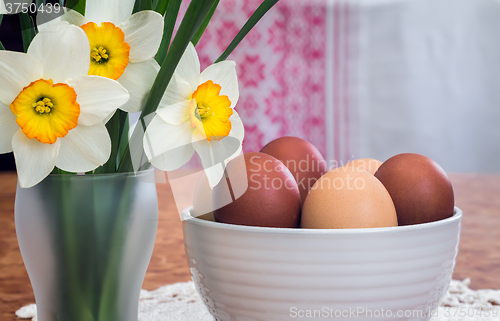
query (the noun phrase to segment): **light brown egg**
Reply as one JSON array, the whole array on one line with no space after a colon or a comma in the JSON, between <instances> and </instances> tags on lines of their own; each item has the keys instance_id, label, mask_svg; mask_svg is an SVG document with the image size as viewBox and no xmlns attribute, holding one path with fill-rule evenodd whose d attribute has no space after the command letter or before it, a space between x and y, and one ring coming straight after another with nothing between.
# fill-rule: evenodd
<instances>
[{"instance_id":1,"label":"light brown egg","mask_svg":"<svg viewBox=\"0 0 500 321\"><path fill-rule=\"evenodd\" d=\"M398 225L396 211L390 195L381 182L370 173L350 167L342 167L328 172L321 177L312 188L306 199L302 212L301 223L301 228L330 229L387 227Z\"/></svg>"},{"instance_id":2,"label":"light brown egg","mask_svg":"<svg viewBox=\"0 0 500 321\"><path fill-rule=\"evenodd\" d=\"M365 158L360 158L362 159L357 159L350 162L343 166L346 167L351 167L356 168L360 170L364 170L374 175L377 170L377 169L384 163L380 161L375 159Z\"/></svg>"}]
</instances>

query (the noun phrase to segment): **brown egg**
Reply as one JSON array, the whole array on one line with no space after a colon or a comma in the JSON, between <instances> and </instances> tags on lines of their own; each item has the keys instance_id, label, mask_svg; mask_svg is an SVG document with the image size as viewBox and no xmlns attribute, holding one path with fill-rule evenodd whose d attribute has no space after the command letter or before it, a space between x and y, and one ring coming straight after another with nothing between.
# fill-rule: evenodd
<instances>
[{"instance_id":1,"label":"brown egg","mask_svg":"<svg viewBox=\"0 0 500 321\"><path fill-rule=\"evenodd\" d=\"M418 154L407 153L394 156L383 163L377 171L375 175L385 186L392 198L397 212L399 225L409 225L436 221L444 219L452 216L454 211L454 195L452 187L448 177L442 168L435 162L429 158Z\"/></svg>"},{"instance_id":2,"label":"brown egg","mask_svg":"<svg viewBox=\"0 0 500 321\"><path fill-rule=\"evenodd\" d=\"M371 174L366 171L350 167L342 167L328 172L321 177L312 188L303 206L301 224L301 228L329 229L386 227L398 225L396 212L390 196L384 186Z\"/></svg>"},{"instance_id":3,"label":"brown egg","mask_svg":"<svg viewBox=\"0 0 500 321\"><path fill-rule=\"evenodd\" d=\"M247 153L232 160L227 164L226 175L214 189L213 194L214 216L217 222L252 226L269 227L294 228L299 227L300 221L301 206L299 189L290 171L277 159L267 154L261 153ZM228 204L228 198L233 200ZM225 186L229 186L229 190Z\"/></svg>"},{"instance_id":4,"label":"brown egg","mask_svg":"<svg viewBox=\"0 0 500 321\"><path fill-rule=\"evenodd\" d=\"M295 179L298 185L301 197L301 202L303 204L310 189L319 178L328 170L326 161L316 147L310 143L300 138L294 137L281 137L269 143L261 149L261 152L271 155L283 162L290 171Z\"/></svg>"},{"instance_id":5,"label":"brown egg","mask_svg":"<svg viewBox=\"0 0 500 321\"><path fill-rule=\"evenodd\" d=\"M347 167L351 166L349 167L357 168L360 170L365 170L373 175L375 174L375 173L382 163L381 161L374 159L367 158L363 158L361 159L357 159L350 162L343 166Z\"/></svg>"}]
</instances>

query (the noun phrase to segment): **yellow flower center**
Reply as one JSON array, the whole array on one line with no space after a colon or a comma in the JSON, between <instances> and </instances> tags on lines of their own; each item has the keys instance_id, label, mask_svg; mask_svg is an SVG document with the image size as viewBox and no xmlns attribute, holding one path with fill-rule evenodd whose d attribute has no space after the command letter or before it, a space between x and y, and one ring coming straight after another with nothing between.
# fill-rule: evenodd
<instances>
[{"instance_id":1,"label":"yellow flower center","mask_svg":"<svg viewBox=\"0 0 500 321\"><path fill-rule=\"evenodd\" d=\"M91 54L91 58L93 58L95 62L99 63L99 62L103 63L107 61L109 57L109 56L106 52L108 51L101 46L99 46L99 48L94 47L92 50Z\"/></svg>"},{"instance_id":2,"label":"yellow flower center","mask_svg":"<svg viewBox=\"0 0 500 321\"><path fill-rule=\"evenodd\" d=\"M220 95L221 86L210 80L200 85L192 95L193 100L189 108L191 123L192 128L196 128L204 138L210 141L214 140L216 141L220 140L229 135L231 128L231 123L229 119L233 112L229 98L225 95Z\"/></svg>"},{"instance_id":3,"label":"yellow flower center","mask_svg":"<svg viewBox=\"0 0 500 321\"><path fill-rule=\"evenodd\" d=\"M73 88L65 84L60 83L54 85L52 80L39 79L23 89L10 106L11 111L17 116L16 122L21 128L24 134L30 139L34 138L43 143L52 144L56 142L58 138L66 136L69 131L77 126L80 113L80 105L76 102L77 95Z\"/></svg>"},{"instance_id":4,"label":"yellow flower center","mask_svg":"<svg viewBox=\"0 0 500 321\"><path fill-rule=\"evenodd\" d=\"M53 105L51 99L47 98L42 98L37 102L32 104L32 107L36 109L34 110L40 114L45 114L50 113L53 107Z\"/></svg>"},{"instance_id":5,"label":"yellow flower center","mask_svg":"<svg viewBox=\"0 0 500 321\"><path fill-rule=\"evenodd\" d=\"M124 40L125 36L122 30L111 23L107 22L103 22L99 28L95 22L90 22L80 27L87 33L90 44L90 64L89 75L95 75L110 78L116 80L121 77L129 62L130 46Z\"/></svg>"}]
</instances>

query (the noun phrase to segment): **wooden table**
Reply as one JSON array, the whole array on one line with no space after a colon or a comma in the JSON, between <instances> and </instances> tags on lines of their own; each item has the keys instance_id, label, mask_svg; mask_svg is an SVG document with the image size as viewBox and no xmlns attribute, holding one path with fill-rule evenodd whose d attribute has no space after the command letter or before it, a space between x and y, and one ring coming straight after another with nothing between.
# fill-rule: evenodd
<instances>
[{"instance_id":1,"label":"wooden table","mask_svg":"<svg viewBox=\"0 0 500 321\"><path fill-rule=\"evenodd\" d=\"M484 288L500 289L500 175L474 174L450 174L456 195L456 205L462 209L464 214L461 243L454 278L461 280L467 277L472 279L471 287L475 289ZM14 217L14 202L17 176L13 173L2 173L0 179L0 321L18 321L14 313L21 306L34 302L33 292L20 254L15 234ZM143 287L151 291L163 285L191 280L183 246L182 227L169 184L158 184L159 207L160 213L159 227L154 252Z\"/></svg>"}]
</instances>

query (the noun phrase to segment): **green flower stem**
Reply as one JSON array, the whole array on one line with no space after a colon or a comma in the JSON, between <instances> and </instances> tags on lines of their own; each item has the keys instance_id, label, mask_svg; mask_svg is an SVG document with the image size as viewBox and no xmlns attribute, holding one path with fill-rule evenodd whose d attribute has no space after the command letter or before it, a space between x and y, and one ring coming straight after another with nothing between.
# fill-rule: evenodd
<instances>
[{"instance_id":1,"label":"green flower stem","mask_svg":"<svg viewBox=\"0 0 500 321\"><path fill-rule=\"evenodd\" d=\"M204 20L202 24L193 37L191 41L192 42L195 47L199 41L204 33L210 22L217 8L220 1L216 0Z\"/></svg>"},{"instance_id":2,"label":"green flower stem","mask_svg":"<svg viewBox=\"0 0 500 321\"><path fill-rule=\"evenodd\" d=\"M260 20L279 0L264 0L262 3L252 15L239 32L227 48L215 62L225 61L228 57L239 44L252 29Z\"/></svg>"},{"instance_id":3,"label":"green flower stem","mask_svg":"<svg viewBox=\"0 0 500 321\"><path fill-rule=\"evenodd\" d=\"M164 26L163 37L158 51L155 56L155 60L160 64L164 61L168 51L170 44L176 21L179 11L182 0L172 0L168 2L168 7L167 12L164 18Z\"/></svg>"},{"instance_id":4,"label":"green flower stem","mask_svg":"<svg viewBox=\"0 0 500 321\"><path fill-rule=\"evenodd\" d=\"M35 25L33 19L26 13L20 13L19 16L21 28L23 45L24 49L24 52L27 52L29 46L31 42L36 35Z\"/></svg>"},{"instance_id":5,"label":"green flower stem","mask_svg":"<svg viewBox=\"0 0 500 321\"><path fill-rule=\"evenodd\" d=\"M156 0L154 1L153 2L154 10L163 16L165 13L169 4L169 0Z\"/></svg>"},{"instance_id":6,"label":"green flower stem","mask_svg":"<svg viewBox=\"0 0 500 321\"><path fill-rule=\"evenodd\" d=\"M96 321L88 304L88 297L85 296L82 282L86 282L80 276L79 270L80 266L80 247L78 244L78 231L74 228L78 225L74 223L78 213L74 213L72 209L71 184L69 176L62 176L60 188L58 195L61 195L61 208L60 212L62 216L62 224L61 231L63 241L61 245L64 249L63 254L65 259L63 271L67 274L67 284L61 284L61 289L59 294L64 298L62 302L67 301L66 306L65 317L75 321Z\"/></svg>"},{"instance_id":7,"label":"green flower stem","mask_svg":"<svg viewBox=\"0 0 500 321\"><path fill-rule=\"evenodd\" d=\"M126 147L129 143L129 127L130 129L129 120L129 114L125 112L120 114L121 133L120 144L119 142L118 152L118 156L117 161L121 160L125 152Z\"/></svg>"},{"instance_id":8,"label":"green flower stem","mask_svg":"<svg viewBox=\"0 0 500 321\"><path fill-rule=\"evenodd\" d=\"M127 225L129 221L130 207L133 200L129 198L119 196L126 195L132 195L132 190L134 186L133 180L127 179L123 187L123 191L117 195L121 201L117 207L117 211L115 219L115 223L110 241L107 264L104 275L104 284L101 294L98 321L114 320L118 320L117 312L119 308L116 304L116 299L119 281L121 261L124 243L126 237Z\"/></svg>"},{"instance_id":9,"label":"green flower stem","mask_svg":"<svg viewBox=\"0 0 500 321\"><path fill-rule=\"evenodd\" d=\"M146 10L152 10L153 7L152 0L136 0L135 3L134 7L133 12L134 13Z\"/></svg>"},{"instance_id":10,"label":"green flower stem","mask_svg":"<svg viewBox=\"0 0 500 321\"><path fill-rule=\"evenodd\" d=\"M153 85L138 123L132 135L131 143L136 142L131 150L130 143L119 166L118 172L129 172L134 170L133 164L139 164L144 157L144 153L142 139L144 132L152 118L151 114L155 112L179 62L194 34L200 27L211 8L216 0L193 0L190 4L182 21L180 26Z\"/></svg>"},{"instance_id":11,"label":"green flower stem","mask_svg":"<svg viewBox=\"0 0 500 321\"><path fill-rule=\"evenodd\" d=\"M110 136L111 142L111 154L107 162L102 166L96 169L95 172L97 174L108 173L112 173L116 172L117 167L118 157L120 154L120 148L121 144L125 144L129 143L127 138L124 143L122 140L124 131L126 130L128 136L128 113L121 110L117 110L110 120L107 122L106 127Z\"/></svg>"},{"instance_id":12,"label":"green flower stem","mask_svg":"<svg viewBox=\"0 0 500 321\"><path fill-rule=\"evenodd\" d=\"M66 7L76 11L83 15L85 15L86 1L87 0L67 0L66 3Z\"/></svg>"},{"instance_id":13,"label":"green flower stem","mask_svg":"<svg viewBox=\"0 0 500 321\"><path fill-rule=\"evenodd\" d=\"M109 158L107 162L102 166L96 169L95 172L96 174L109 173L113 173L116 168L118 149L119 140L120 134L120 119L119 110L117 110L110 120L106 123L106 127L108 131L111 141L111 153Z\"/></svg>"},{"instance_id":14,"label":"green flower stem","mask_svg":"<svg viewBox=\"0 0 500 321\"><path fill-rule=\"evenodd\" d=\"M55 196L59 201L54 204L51 199L47 202L49 219L53 221L57 261L56 270L58 274L55 292L57 296L55 310L54 320L89 321L118 321L122 318L119 303L124 290L119 287L122 275L124 248L131 219L131 210L135 195L135 179L123 178L122 183L111 187L98 177L91 181L85 180L79 184L69 175L62 175L46 186L43 192ZM89 215L89 210L94 212Z\"/></svg>"}]
</instances>

